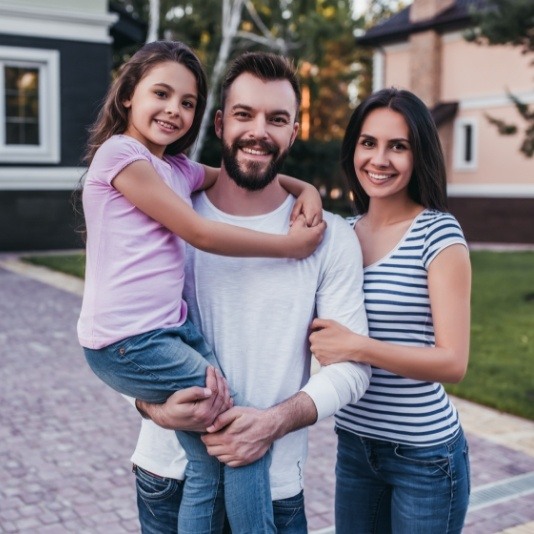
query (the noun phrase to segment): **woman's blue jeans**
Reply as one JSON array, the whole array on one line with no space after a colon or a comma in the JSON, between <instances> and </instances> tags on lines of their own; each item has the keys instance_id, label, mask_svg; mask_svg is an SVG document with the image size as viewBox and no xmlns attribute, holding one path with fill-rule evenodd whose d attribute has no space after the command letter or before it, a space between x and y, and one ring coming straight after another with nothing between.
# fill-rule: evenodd
<instances>
[{"instance_id":1,"label":"woman's blue jeans","mask_svg":"<svg viewBox=\"0 0 534 534\"><path fill-rule=\"evenodd\" d=\"M198 433L177 431L177 435L187 455L186 481L178 521L179 534L213 534L223 532L225 507L233 532L275 533L269 479L270 453L250 465L234 468L221 464L216 458L209 455ZM189 320L180 327L159 329L119 341L102 349L95 350L84 348L86 359L93 372L107 384L120 393L152 403L163 403L173 392L192 386L204 386L207 366L218 366L215 356L195 326ZM239 399L234 397L237 405Z\"/></svg>"},{"instance_id":2,"label":"woman's blue jeans","mask_svg":"<svg viewBox=\"0 0 534 534\"><path fill-rule=\"evenodd\" d=\"M335 509L336 534L426 534L430 533L449 534L461 532L468 506L470 486L468 447L462 430L448 442L440 445L425 447L417 447L365 438L338 428L338 449L336 471L336 486Z\"/></svg>"}]
</instances>

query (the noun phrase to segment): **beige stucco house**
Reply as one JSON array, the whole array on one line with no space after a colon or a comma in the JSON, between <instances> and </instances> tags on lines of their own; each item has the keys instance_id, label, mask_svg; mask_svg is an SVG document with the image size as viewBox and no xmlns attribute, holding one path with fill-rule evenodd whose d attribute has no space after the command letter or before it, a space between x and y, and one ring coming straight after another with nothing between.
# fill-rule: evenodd
<instances>
[{"instance_id":1,"label":"beige stucco house","mask_svg":"<svg viewBox=\"0 0 534 534\"><path fill-rule=\"evenodd\" d=\"M523 134L501 136L485 115L525 125L507 95L508 90L527 104L534 104L534 68L531 56L521 54L518 47L480 45L464 40L464 31L472 26L471 9L483 9L489 0L414 0L413 4L369 31L358 40L360 44L374 47L374 69L373 90L391 86L409 89L421 97L433 112L447 158L448 188L451 211L460 219L469 241L534 243L534 158L528 158L519 151Z\"/></svg>"}]
</instances>

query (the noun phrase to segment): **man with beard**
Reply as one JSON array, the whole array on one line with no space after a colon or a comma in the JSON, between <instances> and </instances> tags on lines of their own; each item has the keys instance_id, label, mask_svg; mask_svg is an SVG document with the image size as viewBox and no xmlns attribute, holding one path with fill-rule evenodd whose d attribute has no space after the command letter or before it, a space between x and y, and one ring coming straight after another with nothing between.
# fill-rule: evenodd
<instances>
[{"instance_id":1,"label":"man with beard","mask_svg":"<svg viewBox=\"0 0 534 534\"><path fill-rule=\"evenodd\" d=\"M334 413L345 404L357 402L369 384L369 366L345 363L324 367L310 378L309 326L314 316L335 319L356 332L367 334L367 323L363 303L361 250L349 225L339 216L323 213L328 226L323 241L314 254L304 260L221 257L189 248L185 292L191 316L213 348L230 386L243 395L250 407L232 407L213 421L212 405L226 401L225 383L215 373L208 377L208 387L218 391L206 399L201 388L176 393L162 406L137 401L138 409L164 428L205 429L209 432L203 437L209 453L233 467L247 464L267 453L272 455L270 476L276 527L279 533L307 533L302 478L307 449L307 426ZM300 90L293 66L284 57L262 53L247 53L237 58L230 67L222 86L222 108L215 116L215 130L222 143L222 164L219 177L212 188L195 196L194 206L198 213L210 219L274 233L286 233L295 199L280 185L277 175L283 160L296 137ZM175 481L183 471L184 460L174 436L145 419L133 462L137 465L138 501L143 532L173 532L180 496L179 483Z\"/></svg>"}]
</instances>

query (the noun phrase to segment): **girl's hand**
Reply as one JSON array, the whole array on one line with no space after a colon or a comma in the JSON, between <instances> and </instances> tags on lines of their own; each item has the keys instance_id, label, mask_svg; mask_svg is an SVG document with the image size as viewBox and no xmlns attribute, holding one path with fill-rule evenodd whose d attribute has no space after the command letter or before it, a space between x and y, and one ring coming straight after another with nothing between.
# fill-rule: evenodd
<instances>
[{"instance_id":1,"label":"girl's hand","mask_svg":"<svg viewBox=\"0 0 534 534\"><path fill-rule=\"evenodd\" d=\"M136 399L136 407L140 410L159 426L168 429L178 429L188 431L205 432L207 427L211 426L217 417L233 407L233 401L230 396L227 382L219 370L208 366L206 373L206 388L196 386L177 391L162 404L152 404Z\"/></svg>"},{"instance_id":2,"label":"girl's hand","mask_svg":"<svg viewBox=\"0 0 534 534\"><path fill-rule=\"evenodd\" d=\"M323 216L322 202L321 197L318 191L315 187L308 185L302 191L296 200L290 216L290 223L293 224L299 215L303 215L308 226L315 226L322 222Z\"/></svg>"},{"instance_id":3,"label":"girl's hand","mask_svg":"<svg viewBox=\"0 0 534 534\"><path fill-rule=\"evenodd\" d=\"M352 361L360 363L364 363L361 357L362 355L363 341L368 338L355 333L349 329L333 320L319 319L314 319L311 326L312 332L309 337L311 351L321 365L329 365L335 363L346 361Z\"/></svg>"},{"instance_id":4,"label":"girl's hand","mask_svg":"<svg viewBox=\"0 0 534 534\"><path fill-rule=\"evenodd\" d=\"M307 257L313 253L322 241L326 228L326 224L323 220L314 226L308 226L302 213L295 220L289 229L288 236L290 239L290 243L287 256L296 259L302 259Z\"/></svg>"}]
</instances>

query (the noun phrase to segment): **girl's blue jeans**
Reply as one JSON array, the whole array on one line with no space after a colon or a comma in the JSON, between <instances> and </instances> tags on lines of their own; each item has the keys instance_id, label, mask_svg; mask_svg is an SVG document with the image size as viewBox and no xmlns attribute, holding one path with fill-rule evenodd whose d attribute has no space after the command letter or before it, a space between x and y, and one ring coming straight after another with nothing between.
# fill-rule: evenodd
<instances>
[{"instance_id":1,"label":"girl's blue jeans","mask_svg":"<svg viewBox=\"0 0 534 534\"><path fill-rule=\"evenodd\" d=\"M197 432L176 431L178 439L184 448L188 459L185 483L178 521L178 531L182 534L213 534L223 532L225 509L233 532L275 533L273 517L269 477L270 453L250 465L234 468L221 464L216 458L209 455ZM204 387L207 366L219 367L215 355L191 321L187 320L183 326L156 330L125 339L98 350L84 348L86 359L93 372L107 384L120 393L152 403L163 403L173 392L193 386ZM239 399L234 397L237 405Z\"/></svg>"},{"instance_id":2,"label":"girl's blue jeans","mask_svg":"<svg viewBox=\"0 0 534 534\"><path fill-rule=\"evenodd\" d=\"M337 428L338 440L335 510L336 534L389 534L424 534L433 533L448 534L461 533L467 511L470 489L468 446L462 430L444 444L425 447L417 447L365 438L344 430Z\"/></svg>"}]
</instances>

